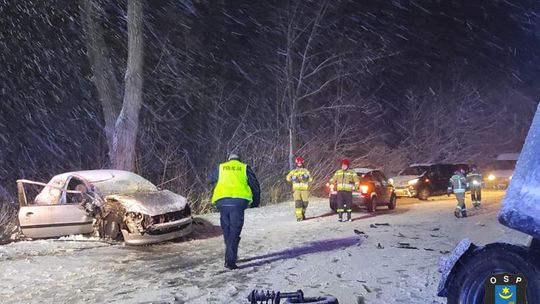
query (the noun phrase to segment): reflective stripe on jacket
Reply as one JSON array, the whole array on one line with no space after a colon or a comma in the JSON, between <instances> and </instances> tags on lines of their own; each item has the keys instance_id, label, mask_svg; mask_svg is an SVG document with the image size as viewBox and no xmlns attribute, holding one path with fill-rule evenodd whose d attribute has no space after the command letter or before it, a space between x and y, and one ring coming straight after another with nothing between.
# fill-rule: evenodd
<instances>
[{"instance_id":1,"label":"reflective stripe on jacket","mask_svg":"<svg viewBox=\"0 0 540 304\"><path fill-rule=\"evenodd\" d=\"M339 169L341 170L336 171L330 181L330 183L336 183L336 189L339 191L354 191L356 188L356 186L359 182L359 178L356 172L350 169L345 170Z\"/></svg>"},{"instance_id":2,"label":"reflective stripe on jacket","mask_svg":"<svg viewBox=\"0 0 540 304\"><path fill-rule=\"evenodd\" d=\"M232 160L219 165L219 174L217 182L213 192L212 203L214 203L218 200L224 198L236 198L245 199L252 203L253 197L251 188L249 187L247 173L247 165L237 160Z\"/></svg>"},{"instance_id":3,"label":"reflective stripe on jacket","mask_svg":"<svg viewBox=\"0 0 540 304\"><path fill-rule=\"evenodd\" d=\"M309 184L312 180L312 178L309 171L305 168L298 168L291 170L286 177L287 182L292 182L292 186L293 190L308 190L309 188Z\"/></svg>"},{"instance_id":4,"label":"reflective stripe on jacket","mask_svg":"<svg viewBox=\"0 0 540 304\"><path fill-rule=\"evenodd\" d=\"M454 193L464 193L466 190L467 186L467 182L464 176L460 174L454 174L450 179L450 183Z\"/></svg>"}]
</instances>

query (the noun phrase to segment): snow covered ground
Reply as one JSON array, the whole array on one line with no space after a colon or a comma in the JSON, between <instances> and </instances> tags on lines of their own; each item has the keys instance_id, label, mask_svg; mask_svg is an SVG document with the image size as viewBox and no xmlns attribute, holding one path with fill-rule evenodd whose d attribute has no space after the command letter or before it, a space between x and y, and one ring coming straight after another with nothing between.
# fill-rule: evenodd
<instances>
[{"instance_id":1,"label":"snow covered ground","mask_svg":"<svg viewBox=\"0 0 540 304\"><path fill-rule=\"evenodd\" d=\"M267 207L248 210L240 247L240 269L226 272L223 266L223 242L219 226L219 214L197 217L196 231L189 240L142 247L131 247L77 236L55 240L26 241L0 246L0 298L2 303L77 303L81 302L102 303L248 303L246 297L253 288L292 291L302 289L309 296L332 294L344 303L445 303L435 295L439 279L438 260L446 252L451 251L461 239L468 237L478 244L500 241L522 244L527 243L527 236L499 225L495 218L504 192L486 192L483 210L472 211L468 219L455 219L452 213L455 203L453 198L438 197L425 201L410 199L398 199L398 208L392 212L381 206L374 216L361 211L353 213L353 223L339 223L336 216L330 213L326 199L313 200L308 210L309 220L299 223L295 222L292 202ZM400 249L399 243L406 243L419 249Z\"/></svg>"}]
</instances>

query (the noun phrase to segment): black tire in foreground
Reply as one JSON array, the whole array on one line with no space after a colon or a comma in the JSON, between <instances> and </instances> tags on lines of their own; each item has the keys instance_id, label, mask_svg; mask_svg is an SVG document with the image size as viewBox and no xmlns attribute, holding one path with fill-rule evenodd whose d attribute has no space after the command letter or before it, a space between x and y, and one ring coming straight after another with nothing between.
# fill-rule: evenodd
<instances>
[{"instance_id":1,"label":"black tire in foreground","mask_svg":"<svg viewBox=\"0 0 540 304\"><path fill-rule=\"evenodd\" d=\"M536 303L540 297L540 269L539 260L535 258L533 252L524 247L500 243L493 243L479 249L459 262L452 278L448 286L448 304L484 304L485 290L484 284L486 279L491 275L504 273L517 274L523 275L527 281L527 303Z\"/></svg>"},{"instance_id":2,"label":"black tire in foreground","mask_svg":"<svg viewBox=\"0 0 540 304\"><path fill-rule=\"evenodd\" d=\"M339 304L338 300L334 297L330 296L326 296L322 297L312 297L304 298L304 301L295 300L287 299L282 303L286 304L301 303L322 304Z\"/></svg>"}]
</instances>

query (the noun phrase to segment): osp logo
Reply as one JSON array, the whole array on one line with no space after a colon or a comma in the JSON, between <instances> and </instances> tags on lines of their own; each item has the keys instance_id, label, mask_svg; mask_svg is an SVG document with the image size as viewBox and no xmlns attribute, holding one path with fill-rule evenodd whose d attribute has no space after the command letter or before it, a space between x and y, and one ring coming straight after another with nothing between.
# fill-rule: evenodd
<instances>
[{"instance_id":1,"label":"osp logo","mask_svg":"<svg viewBox=\"0 0 540 304\"><path fill-rule=\"evenodd\" d=\"M485 304L526 304L526 281L523 275L518 274L518 275L504 273L502 274L496 274L488 277L485 282Z\"/></svg>"}]
</instances>

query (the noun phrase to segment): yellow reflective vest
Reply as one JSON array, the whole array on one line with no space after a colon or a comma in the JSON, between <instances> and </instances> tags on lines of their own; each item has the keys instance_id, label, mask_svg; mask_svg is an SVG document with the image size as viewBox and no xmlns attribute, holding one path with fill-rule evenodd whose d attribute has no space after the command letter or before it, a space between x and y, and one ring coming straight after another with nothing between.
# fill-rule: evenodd
<instances>
[{"instance_id":1,"label":"yellow reflective vest","mask_svg":"<svg viewBox=\"0 0 540 304\"><path fill-rule=\"evenodd\" d=\"M224 198L235 198L246 199L251 203L253 199L251 188L249 187L247 175L247 165L237 160L233 160L220 164L218 180L214 189L212 199L212 203L214 203L218 200Z\"/></svg>"},{"instance_id":2,"label":"yellow reflective vest","mask_svg":"<svg viewBox=\"0 0 540 304\"><path fill-rule=\"evenodd\" d=\"M356 172L351 169L344 170L340 169L341 170L336 171L330 181L330 183L335 183L338 191L354 191L356 188L356 186L359 182L359 178Z\"/></svg>"},{"instance_id":3,"label":"yellow reflective vest","mask_svg":"<svg viewBox=\"0 0 540 304\"><path fill-rule=\"evenodd\" d=\"M309 188L309 184L312 180L312 178L310 172L305 168L296 168L292 170L291 170L286 177L287 182L292 182L292 189L295 190L308 190Z\"/></svg>"}]
</instances>

